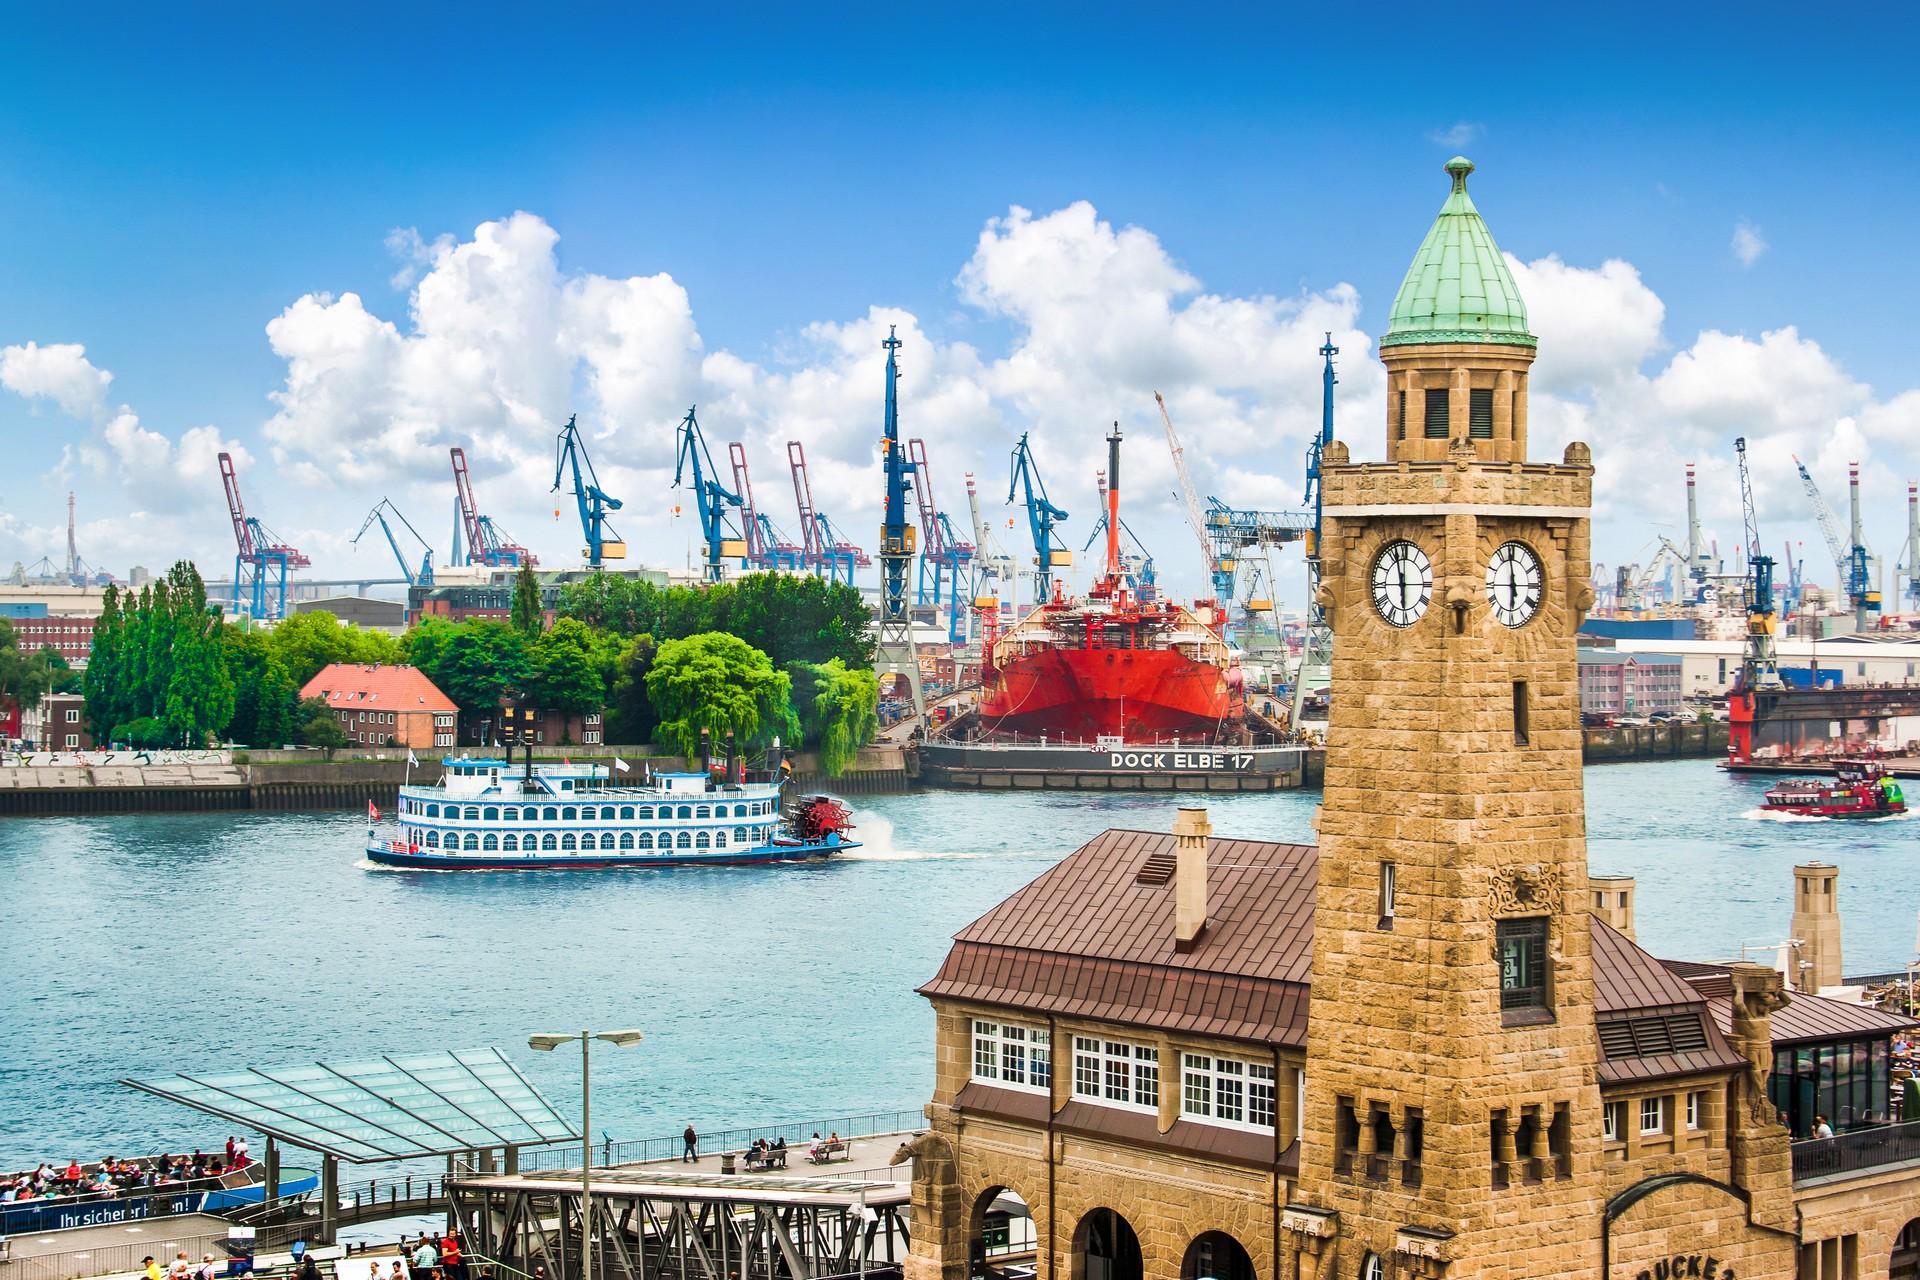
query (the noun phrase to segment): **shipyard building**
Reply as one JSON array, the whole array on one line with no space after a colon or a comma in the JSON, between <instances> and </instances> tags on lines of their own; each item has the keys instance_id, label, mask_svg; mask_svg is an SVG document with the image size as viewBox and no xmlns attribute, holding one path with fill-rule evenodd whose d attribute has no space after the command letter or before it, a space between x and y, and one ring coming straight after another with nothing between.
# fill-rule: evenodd
<instances>
[{"instance_id":1,"label":"shipyard building","mask_svg":"<svg viewBox=\"0 0 1920 1280\"><path fill-rule=\"evenodd\" d=\"M1322 602L1333 627L1333 699L1318 846L1212 838L1202 810L1184 810L1172 834L1109 831L967 927L923 992L936 1010L937 1079L914 1155L912 1280L958 1280L999 1272L1057 1280L1133 1280L1137 1277L1313 1280L1605 1277L1629 1280L1913 1277L1920 1229L1920 1151L1904 1126L1888 1126L1887 1053L1907 1019L1812 992L1838 973L1806 969L1795 992L1772 967L1665 964L1632 940L1631 884L1589 876L1584 828L1577 631L1590 604L1590 452L1577 442L1551 463L1527 456L1527 381L1536 346L1519 293L1466 189L1470 163L1454 160L1445 203L1408 271L1380 349L1388 376L1385 462L1354 464L1340 441L1326 448ZM1795 900L1812 965L1839 966L1831 879L1808 868ZM1839 1136L1795 1142L1821 1123Z\"/></svg>"}]
</instances>

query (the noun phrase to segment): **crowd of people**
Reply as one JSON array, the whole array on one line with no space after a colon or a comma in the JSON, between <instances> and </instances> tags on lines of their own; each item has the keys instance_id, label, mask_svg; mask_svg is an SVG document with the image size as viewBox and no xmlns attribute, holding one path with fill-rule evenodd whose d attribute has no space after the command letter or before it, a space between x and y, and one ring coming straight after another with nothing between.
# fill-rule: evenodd
<instances>
[{"instance_id":1,"label":"crowd of people","mask_svg":"<svg viewBox=\"0 0 1920 1280\"><path fill-rule=\"evenodd\" d=\"M120 1159L110 1156L86 1166L72 1159L63 1167L45 1161L33 1170L0 1177L0 1203L123 1194L181 1187L247 1167L252 1161L245 1137L229 1137L223 1154L195 1150L191 1155L166 1153L139 1159Z\"/></svg>"}]
</instances>

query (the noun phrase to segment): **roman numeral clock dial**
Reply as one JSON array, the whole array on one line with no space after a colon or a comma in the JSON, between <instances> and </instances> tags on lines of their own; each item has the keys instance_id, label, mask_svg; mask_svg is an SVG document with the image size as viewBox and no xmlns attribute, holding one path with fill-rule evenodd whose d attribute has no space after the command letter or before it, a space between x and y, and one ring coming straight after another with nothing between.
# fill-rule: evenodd
<instances>
[{"instance_id":1,"label":"roman numeral clock dial","mask_svg":"<svg viewBox=\"0 0 1920 1280\"><path fill-rule=\"evenodd\" d=\"M1499 546L1490 561L1486 577L1487 599L1494 615L1505 627L1516 628L1522 626L1535 615L1543 597L1543 570L1538 556L1525 543L1510 541Z\"/></svg>"},{"instance_id":2,"label":"roman numeral clock dial","mask_svg":"<svg viewBox=\"0 0 1920 1280\"><path fill-rule=\"evenodd\" d=\"M1432 596L1433 578L1432 566L1426 554L1412 542L1399 540L1387 543L1375 557L1371 575L1371 588L1374 605L1381 618L1394 628L1410 627L1423 616Z\"/></svg>"}]
</instances>

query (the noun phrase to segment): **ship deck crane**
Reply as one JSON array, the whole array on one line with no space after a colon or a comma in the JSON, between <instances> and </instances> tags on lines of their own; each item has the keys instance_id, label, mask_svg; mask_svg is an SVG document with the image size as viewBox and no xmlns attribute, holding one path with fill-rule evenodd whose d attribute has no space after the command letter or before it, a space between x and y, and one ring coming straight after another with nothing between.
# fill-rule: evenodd
<instances>
[{"instance_id":1,"label":"ship deck crane","mask_svg":"<svg viewBox=\"0 0 1920 1280\"><path fill-rule=\"evenodd\" d=\"M958 535L947 513L937 507L935 500L924 440L916 437L908 441L914 492L924 534L916 590L917 603L940 606L944 588L949 610L949 639L955 644L965 643L972 596L969 578L976 547Z\"/></svg>"},{"instance_id":2,"label":"ship deck crane","mask_svg":"<svg viewBox=\"0 0 1920 1280\"><path fill-rule=\"evenodd\" d=\"M378 523L409 587L433 585L433 549L388 497L384 497L371 510L351 541L355 546L369 529ZM386 517L389 511L423 548L423 553L417 567L411 565L406 554L400 548L394 530Z\"/></svg>"},{"instance_id":3,"label":"ship deck crane","mask_svg":"<svg viewBox=\"0 0 1920 1280\"><path fill-rule=\"evenodd\" d=\"M1777 621L1773 591L1773 559L1764 553L1759 532L1745 440L1742 436L1735 441L1742 505L1746 557L1749 573L1746 601L1748 636L1742 672L1742 689L1748 691L1781 688L1775 642Z\"/></svg>"},{"instance_id":4,"label":"ship deck crane","mask_svg":"<svg viewBox=\"0 0 1920 1280\"><path fill-rule=\"evenodd\" d=\"M1141 603L1151 603L1158 599L1157 575L1153 558L1125 519L1121 517L1119 525L1122 536L1120 558L1123 569L1133 580L1137 596ZM1082 549L1083 553L1104 536L1108 527L1110 503L1106 468L1095 472L1096 488L1101 514Z\"/></svg>"},{"instance_id":5,"label":"ship deck crane","mask_svg":"<svg viewBox=\"0 0 1920 1280\"><path fill-rule=\"evenodd\" d=\"M571 489L575 497L585 542L583 553L589 568L601 569L605 560L626 558L626 546L607 524L607 514L622 507L621 500L611 497L601 489L583 438L577 427L575 417L571 416L557 437L555 476L551 492L559 492L570 469Z\"/></svg>"},{"instance_id":6,"label":"ship deck crane","mask_svg":"<svg viewBox=\"0 0 1920 1280\"><path fill-rule=\"evenodd\" d=\"M833 525L826 513L815 506L811 493L810 480L803 445L798 441L789 441L787 447L802 535L800 558L801 566L828 580L853 585L856 567L869 567L873 562L865 551L842 536Z\"/></svg>"},{"instance_id":7,"label":"ship deck crane","mask_svg":"<svg viewBox=\"0 0 1920 1280\"><path fill-rule=\"evenodd\" d=\"M239 490L232 454L221 452L218 461L237 546L231 603L238 612L243 609L242 592L247 592L243 610L256 620L278 620L285 617L289 570L310 566L310 557L272 534L257 517L247 514Z\"/></svg>"},{"instance_id":8,"label":"ship deck crane","mask_svg":"<svg viewBox=\"0 0 1920 1280\"><path fill-rule=\"evenodd\" d=\"M1230 607L1233 589L1233 566L1230 560L1223 563L1209 532L1206 517L1186 465L1185 456L1162 395L1156 389L1154 396L1163 420L1188 525L1199 543L1215 601L1223 612Z\"/></svg>"},{"instance_id":9,"label":"ship deck crane","mask_svg":"<svg viewBox=\"0 0 1920 1280\"><path fill-rule=\"evenodd\" d=\"M743 442L729 442L729 453L736 493L740 496L741 526L746 546L745 564L764 571L793 570L801 565L803 549L778 529L767 515L756 508L752 494L748 465Z\"/></svg>"},{"instance_id":10,"label":"ship deck crane","mask_svg":"<svg viewBox=\"0 0 1920 1280\"><path fill-rule=\"evenodd\" d=\"M673 487L687 486L692 492L701 529L705 581L718 584L723 578L723 560L745 558L748 544L743 532L736 532L728 523L728 509L742 509L743 498L721 485L693 406L677 428L677 455Z\"/></svg>"},{"instance_id":11,"label":"ship deck crane","mask_svg":"<svg viewBox=\"0 0 1920 1280\"><path fill-rule=\"evenodd\" d=\"M1017 494L1021 494L1028 516L1034 550L1035 602L1044 603L1054 596L1054 570L1072 566L1072 553L1059 543L1055 532L1058 525L1068 519L1068 513L1050 501L1031 450L1028 433L1023 433L1012 452L1012 468L1007 503L1014 503Z\"/></svg>"},{"instance_id":12,"label":"ship deck crane","mask_svg":"<svg viewBox=\"0 0 1920 1280\"><path fill-rule=\"evenodd\" d=\"M455 482L458 517L450 565L476 563L489 567L517 567L522 564L535 565L538 561L527 549L511 539L489 517L480 511L474 496L468 464L463 449L457 446L450 449L452 469Z\"/></svg>"},{"instance_id":13,"label":"ship deck crane","mask_svg":"<svg viewBox=\"0 0 1920 1280\"><path fill-rule=\"evenodd\" d=\"M1794 461L1822 534L1835 563L1841 592L1855 609L1857 629L1865 630L1868 611L1878 607L1877 594L1870 591L1869 553L1858 536L1857 497L1855 520L1855 538L1851 545L1842 540L1836 518L1804 463L1794 455ZM1857 463L1852 471L1857 485Z\"/></svg>"}]
</instances>

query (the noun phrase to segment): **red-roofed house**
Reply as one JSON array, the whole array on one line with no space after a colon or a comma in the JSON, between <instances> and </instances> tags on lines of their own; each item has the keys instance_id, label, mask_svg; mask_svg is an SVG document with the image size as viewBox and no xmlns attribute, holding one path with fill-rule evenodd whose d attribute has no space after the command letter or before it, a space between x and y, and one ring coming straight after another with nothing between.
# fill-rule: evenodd
<instances>
[{"instance_id":1,"label":"red-roofed house","mask_svg":"<svg viewBox=\"0 0 1920 1280\"><path fill-rule=\"evenodd\" d=\"M357 745L393 745L411 748L445 748L454 746L458 708L426 675L411 666L340 664L327 665L300 690L301 698L322 698L333 711L348 739Z\"/></svg>"}]
</instances>

